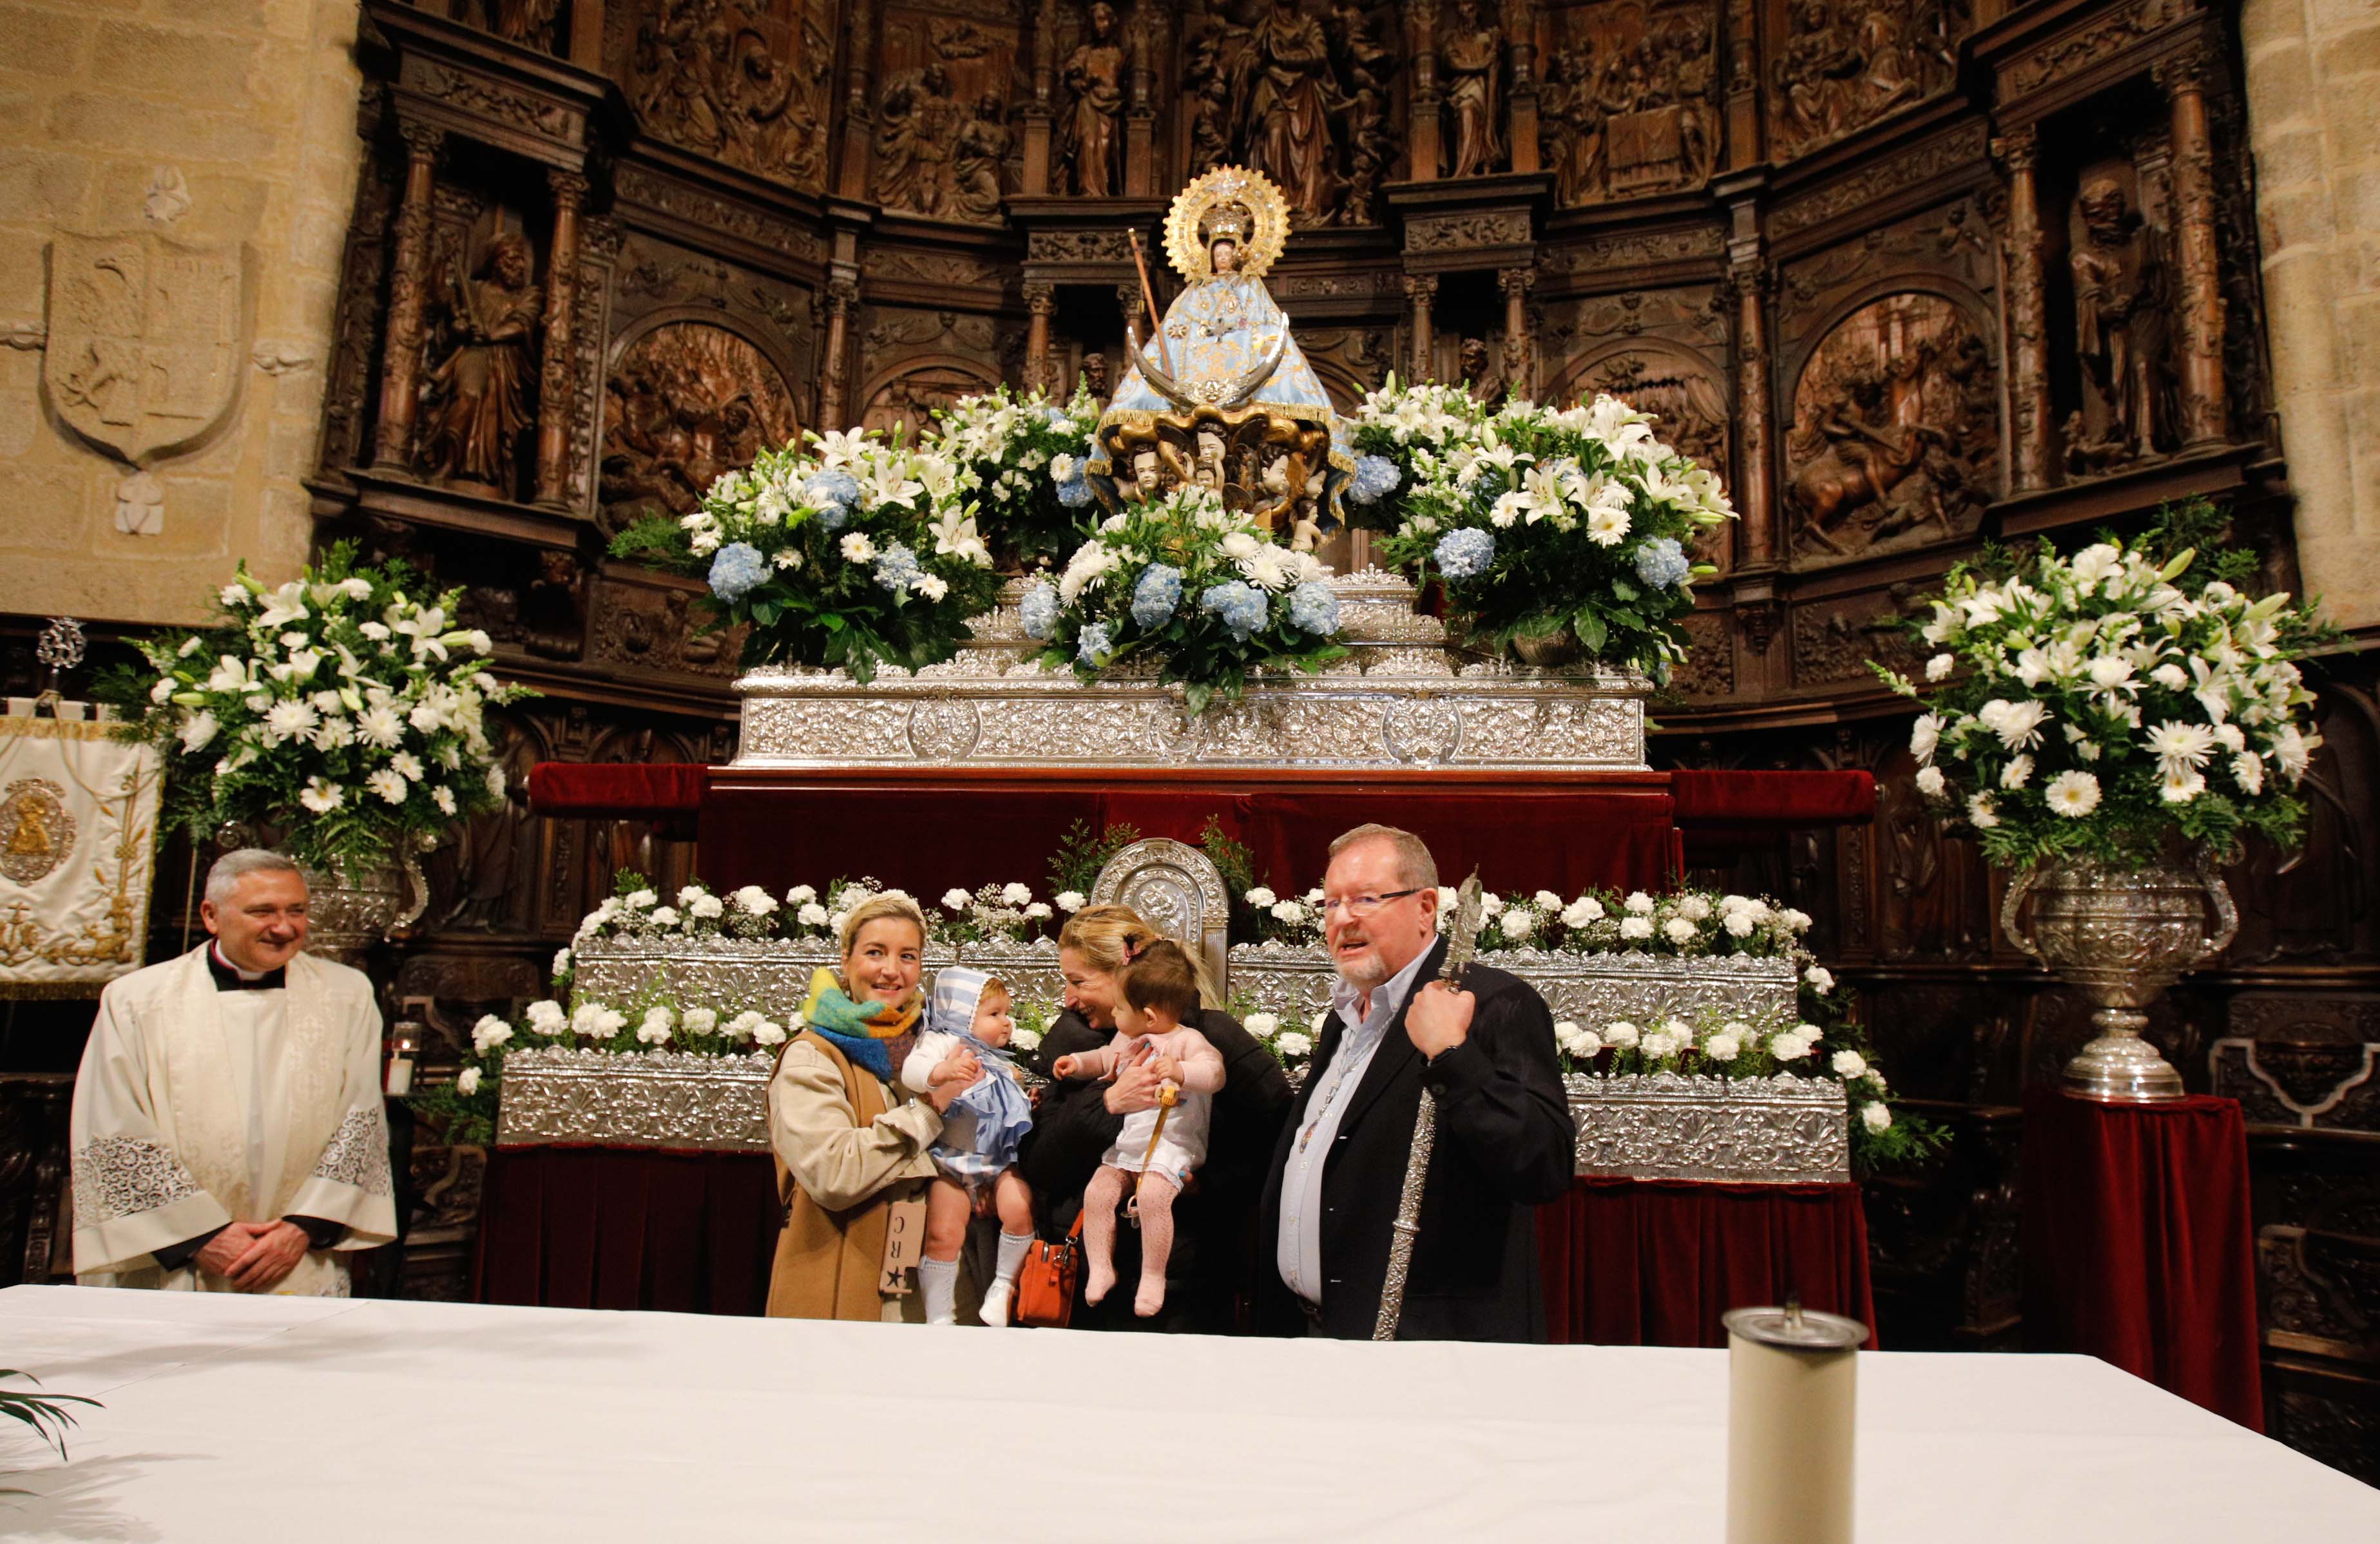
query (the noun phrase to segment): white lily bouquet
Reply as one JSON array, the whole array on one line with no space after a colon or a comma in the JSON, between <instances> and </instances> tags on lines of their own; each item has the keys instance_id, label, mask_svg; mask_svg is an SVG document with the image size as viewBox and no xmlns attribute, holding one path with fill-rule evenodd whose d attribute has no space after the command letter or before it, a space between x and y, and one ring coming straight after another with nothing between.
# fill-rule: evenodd
<instances>
[{"instance_id":1,"label":"white lily bouquet","mask_svg":"<svg viewBox=\"0 0 2380 1544\"><path fill-rule=\"evenodd\" d=\"M1994 549L1952 569L1918 634L1935 650L1924 671L1933 690L1911 736L1921 792L1973 827L1989 860L2014 868L2069 855L2133 869L2157 861L2170 836L2226 851L2249 829L2286 847L2299 840L2307 811L2297 790L2321 741L2298 662L2338 633L2284 593L2254 597L2244 589L2257 563L2252 552L2202 553L2195 543L2217 534L2221 518L2202 502L2167 513L2135 542L2104 538L2066 558L2045 542L2028 550ZM1916 700L1926 688L1876 666L1894 691Z\"/></svg>"},{"instance_id":2,"label":"white lily bouquet","mask_svg":"<svg viewBox=\"0 0 2380 1544\"><path fill-rule=\"evenodd\" d=\"M1216 492L1194 483L1129 506L1104 520L1074 554L1056 585L1044 580L1026 594L1020 618L1026 634L1048 645L1043 662L1092 679L1108 669L1139 657L1160 663L1161 681L1183 682L1191 712L1201 712L1215 693L1232 699L1243 692L1248 671L1259 669L1318 670L1346 652L1335 640L1339 630L1338 601L1319 561L1274 543L1249 514L1229 510Z\"/></svg>"},{"instance_id":3,"label":"white lily bouquet","mask_svg":"<svg viewBox=\"0 0 2380 1544\"><path fill-rule=\"evenodd\" d=\"M1718 479L1656 437L1650 418L1609 395L1562 411L1519 400L1491 413L1463 387L1400 384L1392 380L1366 396L1355 417L1354 442L1361 454L1345 497L1349 522L1387 531L1384 555L1420 581L1443 580L1451 621L1463 631L1500 649L1512 639L1572 633L1587 657L1639 669L1663 685L1689 645L1681 621L1693 608L1692 581L1716 571L1688 554L1701 530L1735 517Z\"/></svg>"},{"instance_id":4,"label":"white lily bouquet","mask_svg":"<svg viewBox=\"0 0 2380 1544\"><path fill-rule=\"evenodd\" d=\"M484 709L530 694L489 674L490 636L455 624L461 590L418 599L424 579L402 565L358 566L352 543L340 543L300 578L269 589L242 565L217 598L225 621L208 631L162 635L141 647L156 677L145 683L148 709L138 728L168 754L167 820L203 838L228 823L282 835L283 847L300 862L321 869L377 866L412 848L429 847L456 820L498 807L505 794L504 774L485 729Z\"/></svg>"},{"instance_id":5,"label":"white lily bouquet","mask_svg":"<svg viewBox=\"0 0 2380 1544\"><path fill-rule=\"evenodd\" d=\"M1062 405L1036 392L1019 395L1004 385L990 392L964 398L939 411L926 445L959 468L962 482L974 488L978 520L1001 568L1022 571L1045 562L1054 563L1075 548L1094 513L1094 495L1081 473L1100 406L1085 390Z\"/></svg>"},{"instance_id":6,"label":"white lily bouquet","mask_svg":"<svg viewBox=\"0 0 2380 1544\"><path fill-rule=\"evenodd\" d=\"M976 515L981 467L956 462L936 441L912 446L865 431L807 434L806 444L761 453L747 470L725 472L711 483L699 508L677 522L657 517L638 521L613 539L613 554L704 577L726 623L747 625L743 661L844 668L863 683L885 664L915 670L950 657L970 634L966 620L991 609L1001 584Z\"/></svg>"}]
</instances>

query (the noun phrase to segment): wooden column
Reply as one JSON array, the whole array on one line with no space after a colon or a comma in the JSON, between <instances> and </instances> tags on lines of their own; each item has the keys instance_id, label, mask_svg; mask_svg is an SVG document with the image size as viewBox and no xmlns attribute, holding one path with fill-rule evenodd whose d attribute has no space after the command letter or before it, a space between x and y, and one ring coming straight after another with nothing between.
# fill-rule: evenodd
<instances>
[{"instance_id":1,"label":"wooden column","mask_svg":"<svg viewBox=\"0 0 2380 1544\"><path fill-rule=\"evenodd\" d=\"M1125 324L1139 328L1143 344L1150 344L1144 294L1137 279L1119 283L1116 288L1117 300Z\"/></svg>"},{"instance_id":2,"label":"wooden column","mask_svg":"<svg viewBox=\"0 0 2380 1544\"><path fill-rule=\"evenodd\" d=\"M1416 382L1431 379L1433 368L1432 307L1438 285L1438 276L1427 274L1404 276L1403 285L1411 306L1411 380Z\"/></svg>"},{"instance_id":3,"label":"wooden column","mask_svg":"<svg viewBox=\"0 0 2380 1544\"><path fill-rule=\"evenodd\" d=\"M1441 170L1441 96L1436 81L1435 0L1408 0L1406 15L1412 78L1408 139L1410 180L1423 181L1439 179Z\"/></svg>"},{"instance_id":4,"label":"wooden column","mask_svg":"<svg viewBox=\"0 0 2380 1544\"><path fill-rule=\"evenodd\" d=\"M443 130L407 121L399 126L407 154L407 175L397 222L396 247L383 344L374 464L379 471L411 471L434 181L434 161L443 143Z\"/></svg>"},{"instance_id":5,"label":"wooden column","mask_svg":"<svg viewBox=\"0 0 2380 1544\"><path fill-rule=\"evenodd\" d=\"M1509 397L1536 398L1536 348L1530 332L1526 299L1534 282L1534 268L1500 269L1499 278L1505 298L1503 361L1505 389Z\"/></svg>"},{"instance_id":6,"label":"wooden column","mask_svg":"<svg viewBox=\"0 0 2380 1544\"><path fill-rule=\"evenodd\" d=\"M1770 441L1772 417L1765 302L1768 271L1757 256L1731 266L1728 283L1736 301L1737 418L1740 467L1735 504L1740 517L1739 567L1772 565L1776 550Z\"/></svg>"},{"instance_id":7,"label":"wooden column","mask_svg":"<svg viewBox=\"0 0 2380 1544\"><path fill-rule=\"evenodd\" d=\"M1027 390L1047 390L1050 376L1049 356L1050 334L1050 320L1055 310L1055 284L1046 281L1026 281L1022 287L1030 315L1025 368L1025 384Z\"/></svg>"},{"instance_id":8,"label":"wooden column","mask_svg":"<svg viewBox=\"0 0 2380 1544\"><path fill-rule=\"evenodd\" d=\"M581 68L600 73L602 68L601 50L604 27L604 0L569 0L570 26L568 59L572 64Z\"/></svg>"},{"instance_id":9,"label":"wooden column","mask_svg":"<svg viewBox=\"0 0 2380 1544\"><path fill-rule=\"evenodd\" d=\"M873 121L868 62L873 52L874 31L870 0L849 0L844 30L847 42L847 64L844 81L843 139L834 186L837 194L857 201L868 199Z\"/></svg>"},{"instance_id":10,"label":"wooden column","mask_svg":"<svg viewBox=\"0 0 2380 1544\"><path fill-rule=\"evenodd\" d=\"M2221 290L2212 148L2205 91L2213 63L2202 43L2193 43L2180 54L2159 62L2153 72L2170 102L2172 174L2180 285L2177 303L2180 341L2178 366L2180 403L2180 437L2185 452L2221 446L2228 439L2223 351L2226 307Z\"/></svg>"},{"instance_id":11,"label":"wooden column","mask_svg":"<svg viewBox=\"0 0 2380 1544\"><path fill-rule=\"evenodd\" d=\"M536 502L557 509L567 505L577 364L575 337L579 258L579 220L589 182L580 172L549 169L548 179L553 199L554 214L547 278L547 308L543 319L542 358L540 385Z\"/></svg>"},{"instance_id":12,"label":"wooden column","mask_svg":"<svg viewBox=\"0 0 2380 1544\"><path fill-rule=\"evenodd\" d=\"M857 273L838 264L830 269L826 300L827 324L817 414L818 425L822 429L849 428L848 359L851 318L857 305L859 291Z\"/></svg>"},{"instance_id":13,"label":"wooden column","mask_svg":"<svg viewBox=\"0 0 2380 1544\"><path fill-rule=\"evenodd\" d=\"M1536 27L1535 7L1525 0L1505 6L1504 22L1509 30L1508 61L1510 85L1509 136L1511 148L1510 169L1515 173L1534 173L1540 170L1539 106L1534 63Z\"/></svg>"},{"instance_id":14,"label":"wooden column","mask_svg":"<svg viewBox=\"0 0 2380 1544\"><path fill-rule=\"evenodd\" d=\"M2044 249L2036 175L2037 135L2034 125L2016 127L1993 141L1993 152L2009 173L2010 211L2006 248L2013 493L2051 487L2055 467L2048 376Z\"/></svg>"},{"instance_id":15,"label":"wooden column","mask_svg":"<svg viewBox=\"0 0 2380 1544\"><path fill-rule=\"evenodd\" d=\"M1128 197L1148 198L1155 187L1154 150L1157 85L1150 61L1150 30L1158 24L1146 7L1136 7L1124 31L1129 96L1124 116L1123 189Z\"/></svg>"},{"instance_id":16,"label":"wooden column","mask_svg":"<svg viewBox=\"0 0 2380 1544\"><path fill-rule=\"evenodd\" d=\"M1029 198L1049 195L1053 119L1054 51L1055 7L1052 0L1040 0L1034 12L1030 83L1031 96L1023 115L1022 194Z\"/></svg>"}]
</instances>

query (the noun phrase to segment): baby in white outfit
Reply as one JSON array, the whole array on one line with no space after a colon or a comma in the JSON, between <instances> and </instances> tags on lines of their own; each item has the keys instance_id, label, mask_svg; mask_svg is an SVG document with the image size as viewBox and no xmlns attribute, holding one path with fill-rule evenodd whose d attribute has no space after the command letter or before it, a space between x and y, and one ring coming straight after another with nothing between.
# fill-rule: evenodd
<instances>
[{"instance_id":1,"label":"baby in white outfit","mask_svg":"<svg viewBox=\"0 0 2380 1544\"><path fill-rule=\"evenodd\" d=\"M1125 1067L1148 1061L1176 1102L1129 1116L1084 1195L1084 1227L1087 1269L1085 1300L1096 1306L1114 1285L1113 1246L1116 1208L1126 1199L1127 1175L1138 1175L1134 1199L1142 1232L1142 1277L1134 1303L1135 1315L1150 1318L1162 1308L1173 1228L1172 1203L1206 1156L1211 1098L1223 1085L1226 1068L1219 1052L1198 1032L1181 1022L1199 1003L1195 968L1180 946L1161 939L1149 946L1127 966L1121 978L1115 1039L1101 1050L1061 1057L1052 1069L1060 1079L1112 1079Z\"/></svg>"}]
</instances>

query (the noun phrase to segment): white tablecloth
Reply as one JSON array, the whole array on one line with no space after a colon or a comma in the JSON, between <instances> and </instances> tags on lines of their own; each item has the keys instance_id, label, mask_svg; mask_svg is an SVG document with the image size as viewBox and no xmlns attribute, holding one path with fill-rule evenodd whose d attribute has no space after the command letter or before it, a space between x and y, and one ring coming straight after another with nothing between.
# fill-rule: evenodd
<instances>
[{"instance_id":1,"label":"white tablecloth","mask_svg":"<svg viewBox=\"0 0 2380 1544\"><path fill-rule=\"evenodd\" d=\"M1695 1544L1722 1538L1726 1353L1652 1348L1399 1345L836 1324L466 1306L20 1287L0 1293L0 1365L35 1371L51 1391L95 1395L63 1466L21 1438L0 1437L0 1479L39 1494L0 1498L0 1536L64 1540L492 1539L589 1544L676 1538L1221 1540L1551 1538ZM2380 1539L2380 1493L2115 1369L2082 1357L1879 1353L1861 1358L1858 1495L1862 1538L1912 1544Z\"/></svg>"}]
</instances>

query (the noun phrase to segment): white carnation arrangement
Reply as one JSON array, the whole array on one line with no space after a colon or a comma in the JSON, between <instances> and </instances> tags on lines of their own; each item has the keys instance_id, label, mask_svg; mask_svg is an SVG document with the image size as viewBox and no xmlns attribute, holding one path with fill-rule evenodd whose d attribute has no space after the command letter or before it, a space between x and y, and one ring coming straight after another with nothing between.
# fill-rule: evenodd
<instances>
[{"instance_id":1,"label":"white carnation arrangement","mask_svg":"<svg viewBox=\"0 0 2380 1544\"><path fill-rule=\"evenodd\" d=\"M1085 904L1083 896L1070 891L1049 901L1020 882L944 891L935 903L869 877L836 881L823 887L797 884L780 894L751 885L722 896L698 878L666 895L637 871L624 870L615 875L613 893L582 918L572 946L610 939L651 943L726 937L748 940L820 941L838 938L844 915L874 896L892 895L919 904L936 938L948 943L1005 939L1021 944L1054 935L1063 917ZM555 976L565 976L569 960L557 956Z\"/></svg>"},{"instance_id":2,"label":"white carnation arrangement","mask_svg":"<svg viewBox=\"0 0 2380 1544\"><path fill-rule=\"evenodd\" d=\"M761 453L749 467L722 473L706 490L699 507L674 523L658 516L640 520L613 538L613 554L705 578L723 624L744 626L743 661L843 668L864 683L883 665L916 669L949 657L969 635L967 619L990 609L1001 585L991 551L976 516L981 467L958 461L933 439L915 445L864 430L807 433L804 443Z\"/></svg>"},{"instance_id":3,"label":"white carnation arrangement","mask_svg":"<svg viewBox=\"0 0 2380 1544\"><path fill-rule=\"evenodd\" d=\"M1608 394L1563 410L1517 399L1492 412L1461 386L1398 383L1395 378L1366 397L1353 422L1358 459L1344 504L1350 523L1387 532L1382 554L1419 582L1443 581L1451 625L1500 649L1516 635L1546 635L1568 629L1588 657L1639 669L1663 685L1688 645L1681 620L1694 609L1693 582L1716 571L1689 555L1700 532L1735 517L1719 479L1657 437L1651 417Z\"/></svg>"},{"instance_id":4,"label":"white carnation arrangement","mask_svg":"<svg viewBox=\"0 0 2380 1544\"><path fill-rule=\"evenodd\" d=\"M242 564L216 599L225 620L206 632L164 634L141 647L154 676L140 682L147 707L136 731L158 742L168 757L167 821L206 838L226 824L281 833L282 845L297 861L320 869L376 866L408 850L430 847L458 820L501 805L505 781L485 723L485 707L534 694L490 675L491 637L456 621L461 591L427 592L424 578L402 565L359 566L352 543L339 543L298 580L268 588Z\"/></svg>"},{"instance_id":5,"label":"white carnation arrangement","mask_svg":"<svg viewBox=\"0 0 2380 1544\"><path fill-rule=\"evenodd\" d=\"M1911 731L1918 790L1941 811L1974 830L1989 860L2012 869L2070 855L2132 869L2158 860L2172 838L2226 851L2252 829L2285 848L2300 839L2307 811L2298 790L2321 742L2299 660L2338 635L2310 606L2294 606L2285 592L2254 597L2247 588L2258 560L2242 549L2204 554L2200 544L2220 533L2221 517L2202 501L2168 512L2137 540L2104 538L2065 557L2046 542L2025 550L1989 549L1976 562L1953 567L1916 633L1930 651L1923 685L1880 666L1877 672L1897 693L1927 705Z\"/></svg>"},{"instance_id":6,"label":"white carnation arrangement","mask_svg":"<svg viewBox=\"0 0 2380 1544\"><path fill-rule=\"evenodd\" d=\"M1107 669L1140 658L1157 663L1160 681L1183 683L1188 708L1201 713L1216 693L1235 699L1252 669L1318 670L1346 652L1338 643L1338 599L1327 582L1330 571L1310 554L1273 542L1250 513L1230 510L1213 489L1189 483L1107 516L1076 549L1055 583L1043 579L1026 593L1019 610L1026 634L1047 645L1042 662L1092 680Z\"/></svg>"}]
</instances>

